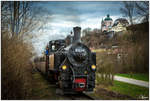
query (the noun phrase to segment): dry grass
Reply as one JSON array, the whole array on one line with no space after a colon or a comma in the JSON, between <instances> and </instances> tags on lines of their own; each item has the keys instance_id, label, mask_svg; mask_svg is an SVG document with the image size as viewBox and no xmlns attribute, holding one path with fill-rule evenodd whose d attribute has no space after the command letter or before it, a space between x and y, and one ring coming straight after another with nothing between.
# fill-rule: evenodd
<instances>
[{"instance_id":1,"label":"dry grass","mask_svg":"<svg viewBox=\"0 0 150 101\"><path fill-rule=\"evenodd\" d=\"M10 39L7 33L6 31L6 33L2 33L2 68L2 99L27 99L31 94L32 88L31 90L32 83L31 68L32 70L30 63L29 64L29 60L31 57L31 52L28 47L29 45L24 43L15 36L11 38Z\"/></svg>"},{"instance_id":2,"label":"dry grass","mask_svg":"<svg viewBox=\"0 0 150 101\"><path fill-rule=\"evenodd\" d=\"M104 52L107 50L105 49L93 49L92 52L97 52L95 53Z\"/></svg>"},{"instance_id":3,"label":"dry grass","mask_svg":"<svg viewBox=\"0 0 150 101\"><path fill-rule=\"evenodd\" d=\"M121 60L121 64L123 67L122 71L119 72L127 73L131 72L138 73L147 73L149 68L149 41L148 32L146 32L142 30L138 29L137 31L128 31L127 33L123 33L123 35L119 37L119 40L118 40L120 43L124 53L127 55L125 56L126 55L122 55Z\"/></svg>"},{"instance_id":4,"label":"dry grass","mask_svg":"<svg viewBox=\"0 0 150 101\"><path fill-rule=\"evenodd\" d=\"M98 57L96 57L97 63L97 74L98 74L102 75L99 77L98 75L97 78L98 82L106 85L112 85L113 83L113 75L114 75L116 71L115 71L117 67L115 55L108 55L107 52L97 52L96 56Z\"/></svg>"}]
</instances>

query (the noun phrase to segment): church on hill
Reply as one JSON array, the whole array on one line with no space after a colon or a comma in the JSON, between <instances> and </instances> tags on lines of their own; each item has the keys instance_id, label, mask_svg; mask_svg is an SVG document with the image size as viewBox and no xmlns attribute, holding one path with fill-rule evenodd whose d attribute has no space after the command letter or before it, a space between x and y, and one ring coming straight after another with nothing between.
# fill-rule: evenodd
<instances>
[{"instance_id":1,"label":"church on hill","mask_svg":"<svg viewBox=\"0 0 150 101\"><path fill-rule=\"evenodd\" d=\"M102 18L101 24L101 28L102 32L111 33L109 34L113 33L125 31L127 26L129 25L129 22L124 18L120 18L116 19L113 23L113 19L111 18L109 14L107 14L107 17L103 20Z\"/></svg>"},{"instance_id":2,"label":"church on hill","mask_svg":"<svg viewBox=\"0 0 150 101\"><path fill-rule=\"evenodd\" d=\"M110 15L108 13L107 16L104 20L102 18L101 24L101 28L102 32L109 32L111 29L113 25L113 21L111 17L110 19Z\"/></svg>"}]
</instances>

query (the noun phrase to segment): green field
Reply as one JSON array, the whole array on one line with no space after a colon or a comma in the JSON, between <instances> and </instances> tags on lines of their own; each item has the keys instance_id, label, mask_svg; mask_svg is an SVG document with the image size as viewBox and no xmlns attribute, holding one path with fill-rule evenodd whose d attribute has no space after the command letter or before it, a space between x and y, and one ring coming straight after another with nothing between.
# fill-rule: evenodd
<instances>
[{"instance_id":1,"label":"green field","mask_svg":"<svg viewBox=\"0 0 150 101\"><path fill-rule=\"evenodd\" d=\"M149 81L149 74L131 74L133 75L129 74L117 74L115 75L120 76L134 79L138 80Z\"/></svg>"},{"instance_id":2,"label":"green field","mask_svg":"<svg viewBox=\"0 0 150 101\"><path fill-rule=\"evenodd\" d=\"M127 95L131 96L138 99L141 97L139 96L149 97L149 88L142 87L130 84L117 81L114 81L114 85L113 86L109 86L109 90L113 90L112 91Z\"/></svg>"}]
</instances>

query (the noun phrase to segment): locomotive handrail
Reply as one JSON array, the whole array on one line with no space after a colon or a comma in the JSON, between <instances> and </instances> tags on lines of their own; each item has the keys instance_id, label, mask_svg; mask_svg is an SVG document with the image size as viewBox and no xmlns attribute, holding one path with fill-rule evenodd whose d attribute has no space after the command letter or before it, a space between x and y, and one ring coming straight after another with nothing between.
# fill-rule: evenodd
<instances>
[{"instance_id":1,"label":"locomotive handrail","mask_svg":"<svg viewBox=\"0 0 150 101\"><path fill-rule=\"evenodd\" d=\"M55 52L59 51L65 47L63 46L62 46Z\"/></svg>"},{"instance_id":2,"label":"locomotive handrail","mask_svg":"<svg viewBox=\"0 0 150 101\"><path fill-rule=\"evenodd\" d=\"M74 68L73 70L72 66L70 66L71 69L73 73L73 83L75 79L75 77Z\"/></svg>"},{"instance_id":3,"label":"locomotive handrail","mask_svg":"<svg viewBox=\"0 0 150 101\"><path fill-rule=\"evenodd\" d=\"M55 51L56 52L60 51L60 50L64 49L64 46L61 46L60 48Z\"/></svg>"}]
</instances>

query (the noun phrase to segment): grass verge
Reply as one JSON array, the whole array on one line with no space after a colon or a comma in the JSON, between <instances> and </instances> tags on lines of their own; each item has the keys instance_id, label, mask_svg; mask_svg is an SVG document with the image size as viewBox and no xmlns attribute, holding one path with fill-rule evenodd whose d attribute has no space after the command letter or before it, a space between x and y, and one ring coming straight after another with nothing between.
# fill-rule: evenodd
<instances>
[{"instance_id":1,"label":"grass verge","mask_svg":"<svg viewBox=\"0 0 150 101\"><path fill-rule=\"evenodd\" d=\"M38 100L36 99L40 100L44 100L57 99L57 97L55 95L55 87L52 87L54 86L50 84L40 73L36 72L33 74L34 83L33 90L33 97L30 99L34 100Z\"/></svg>"},{"instance_id":2,"label":"grass verge","mask_svg":"<svg viewBox=\"0 0 150 101\"><path fill-rule=\"evenodd\" d=\"M138 80L149 81L149 74L131 74L133 75L129 74L124 74L120 73L122 74L117 74L115 75L120 76L134 79Z\"/></svg>"},{"instance_id":3,"label":"grass verge","mask_svg":"<svg viewBox=\"0 0 150 101\"><path fill-rule=\"evenodd\" d=\"M33 85L33 92L32 90L33 96L29 99L34 100L68 100L68 97L64 97L66 96L56 94L56 90L57 86L56 88L55 84L53 84L45 79L46 78L39 73L40 72L35 72L33 75L34 84Z\"/></svg>"},{"instance_id":4,"label":"grass verge","mask_svg":"<svg viewBox=\"0 0 150 101\"><path fill-rule=\"evenodd\" d=\"M149 95L149 89L147 88L134 85L130 84L117 81L114 81L114 85L113 86L109 86L109 90L110 90L123 94L131 96L135 98L140 99L141 96L148 97Z\"/></svg>"}]
</instances>

